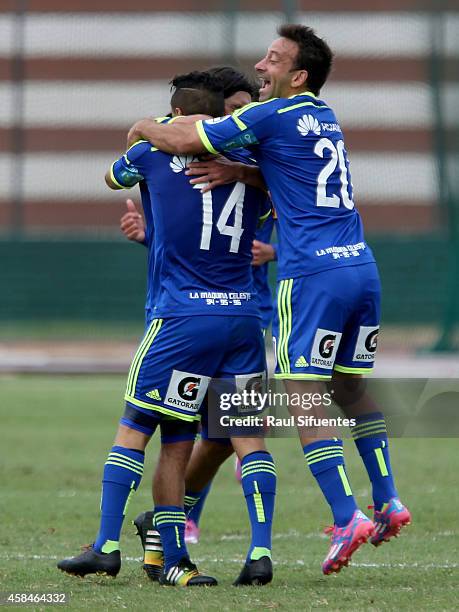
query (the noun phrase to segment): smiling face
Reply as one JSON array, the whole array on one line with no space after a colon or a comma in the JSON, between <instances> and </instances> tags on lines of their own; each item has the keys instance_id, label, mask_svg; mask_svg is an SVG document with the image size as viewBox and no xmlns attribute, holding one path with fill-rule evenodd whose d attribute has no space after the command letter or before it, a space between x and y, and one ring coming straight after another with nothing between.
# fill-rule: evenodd
<instances>
[{"instance_id":1,"label":"smiling face","mask_svg":"<svg viewBox=\"0 0 459 612\"><path fill-rule=\"evenodd\" d=\"M264 101L274 97L288 97L307 89L306 84L308 74L306 70L296 70L295 67L299 48L297 42L282 37L275 40L270 46L265 57L254 66L259 77L262 81L262 85L260 89L260 101Z\"/></svg>"},{"instance_id":2,"label":"smiling face","mask_svg":"<svg viewBox=\"0 0 459 612\"><path fill-rule=\"evenodd\" d=\"M238 91L233 94L225 99L225 114L232 114L236 110L252 102L252 99L250 93L243 91Z\"/></svg>"}]
</instances>

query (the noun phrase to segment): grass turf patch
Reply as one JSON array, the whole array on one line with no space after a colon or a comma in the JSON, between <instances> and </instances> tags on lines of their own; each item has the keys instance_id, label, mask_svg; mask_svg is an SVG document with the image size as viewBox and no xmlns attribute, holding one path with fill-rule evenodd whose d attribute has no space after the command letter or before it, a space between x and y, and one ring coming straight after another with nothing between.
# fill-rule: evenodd
<instances>
[{"instance_id":1,"label":"grass turf patch","mask_svg":"<svg viewBox=\"0 0 459 612\"><path fill-rule=\"evenodd\" d=\"M153 441L147 451L144 481L130 504L122 538L123 567L116 580L101 577L71 578L55 569L58 559L78 553L80 545L93 541L97 531L101 473L123 406L124 377L48 377L7 376L0 378L0 419L2 423L0 521L0 591L70 592L69 610L87 609L176 610L180 608L208 610L305 609L325 608L336 610L456 609L459 568L454 551L458 549L458 508L457 441L444 439L404 439L392 441L392 463L403 500L413 512L413 525L405 530L402 537L376 549L367 544L355 555L353 565L336 576L324 577L319 567L329 545L321 530L331 519L329 510L306 466L297 439L267 440L276 461L279 476L274 533L275 582L264 588L235 588L230 586L242 566L249 540L248 518L241 490L233 475L233 461L228 461L217 477L203 513L201 543L190 547L190 554L202 570L219 578L220 586L213 589L170 589L150 582L141 570L139 542L130 523L137 513L151 507L150 476L156 460L157 442ZM362 510L372 501L367 476L352 442L346 442L346 456L351 483Z\"/></svg>"}]
</instances>

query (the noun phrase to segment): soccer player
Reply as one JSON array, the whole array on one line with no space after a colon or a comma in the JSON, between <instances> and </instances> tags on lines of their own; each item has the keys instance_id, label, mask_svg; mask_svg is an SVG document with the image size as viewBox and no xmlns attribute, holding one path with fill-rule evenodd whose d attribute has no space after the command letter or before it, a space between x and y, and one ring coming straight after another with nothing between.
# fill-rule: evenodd
<instances>
[{"instance_id":1,"label":"soccer player","mask_svg":"<svg viewBox=\"0 0 459 612\"><path fill-rule=\"evenodd\" d=\"M164 562L159 579L160 584L185 586L216 585L216 579L201 575L190 560L184 540L185 514L183 505L185 469L191 453L204 397L212 377L228 380L232 389L265 375L264 345L257 306L252 289L250 250L260 213L260 205L266 202L264 191L238 183L220 187L211 194L203 195L191 186L184 171L190 158L166 155L144 141L137 143L113 164L105 179L111 188L129 188L141 182L149 194L155 237L150 243L155 248L151 287L154 295L153 319L132 362L126 389L126 409L104 471L101 526L95 544L81 556L59 562L60 569L75 574L106 572L116 576L120 567L119 538L127 501L141 481L145 447L158 425L161 430L161 450L154 480L154 523L164 549ZM252 530L252 538L246 562L235 584L267 583L272 579L271 530L276 481L274 462L260 437L233 437L232 443L241 460L244 473L243 484ZM197 73L194 85L177 89L172 98L173 109L201 99L200 108L210 116L222 114L224 95L216 90L215 79L204 73Z\"/></svg>"},{"instance_id":2,"label":"soccer player","mask_svg":"<svg viewBox=\"0 0 459 612\"><path fill-rule=\"evenodd\" d=\"M223 439L209 440L206 431L204 439L200 438L194 445L191 458L187 468L186 479L185 508L187 515L185 530L185 543L198 543L200 534L199 524L204 505L211 488L210 482L200 491L195 491L196 487L190 486L193 480L195 470L201 471L199 483L202 478L202 467L211 465L218 467L233 453L233 448ZM271 214L257 231L252 248L252 268L255 288L261 316L261 324L263 332L267 330L271 323L273 312L273 302L268 277L268 262L276 260L277 256L275 246L269 243L272 234L274 223L274 218ZM120 229L128 239L142 244L146 244L145 224L132 199L127 199L127 210L120 219ZM149 555L148 551L149 545L146 540L148 531L152 529L153 512L145 512L138 516L135 521L145 551L144 562L144 567L148 575L155 577L155 572L151 573L148 561ZM240 483L241 477L240 461L236 457L236 477ZM146 302L146 319L148 327L151 311L150 300Z\"/></svg>"},{"instance_id":3,"label":"soccer player","mask_svg":"<svg viewBox=\"0 0 459 612\"><path fill-rule=\"evenodd\" d=\"M185 508L187 515L185 534L185 543L197 543L200 535L199 523L204 504L211 487L209 480L224 461L233 454L232 446L224 439L209 439L205 426L202 438L195 443L187 470L185 500ZM267 262L276 258L274 247L269 244L274 224L273 216L269 216L257 231L252 250L253 275L256 294L260 309L262 330L266 330L271 322L273 310L271 291L269 286ZM219 78L222 84L225 99L224 112L229 114L251 102L256 94L255 87L244 74L230 66L224 66L208 69L210 74ZM198 184L202 187L201 181L205 182L204 190L208 190L207 184L213 183L213 187L235 181L235 166L241 166L238 162L214 159L191 164L191 168L197 167L203 175L199 181L192 179L190 184ZM127 211L120 220L120 227L126 238L147 245L144 221L131 200L127 200ZM135 522L145 550L144 567L149 576L156 577L156 572L150 568L148 551L149 545L146 541L147 532L152 530L153 512L146 512L137 517ZM146 314L147 326L151 319L152 295L147 295ZM236 474L240 482L240 464L237 459ZM195 174L192 169L187 175Z\"/></svg>"},{"instance_id":4,"label":"soccer player","mask_svg":"<svg viewBox=\"0 0 459 612\"><path fill-rule=\"evenodd\" d=\"M260 101L235 112L232 116L215 122L198 121L196 125L155 127L150 121L144 120L134 125L128 138L153 138L160 149L171 152L178 149L195 154L204 150L217 154L241 147L250 147L271 193L278 217L278 305L274 333L276 341L276 376L284 380L288 394L321 391L320 381L332 381L334 398L347 415L356 419L352 433L372 484L374 507L374 523L358 509L345 470L342 442L337 438L317 439L317 431L299 427L299 435L306 460L332 510L334 521L331 546L322 566L324 574L340 571L360 545L369 539L376 546L398 534L402 527L410 522L410 513L400 500L393 478L384 416L366 393L363 377L372 370L375 355L380 313L380 283L373 255L365 241L360 217L355 208L348 159L340 125L333 111L318 97L331 69L332 53L328 45L307 26L289 24L279 27L279 37L271 44L265 57L255 66L263 82L260 92Z\"/></svg>"}]
</instances>

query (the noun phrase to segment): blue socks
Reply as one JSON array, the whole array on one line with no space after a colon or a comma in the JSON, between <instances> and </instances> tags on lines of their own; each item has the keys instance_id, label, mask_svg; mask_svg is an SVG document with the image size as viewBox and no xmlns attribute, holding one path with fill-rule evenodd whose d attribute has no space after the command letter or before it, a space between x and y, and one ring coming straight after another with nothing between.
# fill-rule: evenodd
<instances>
[{"instance_id":1,"label":"blue socks","mask_svg":"<svg viewBox=\"0 0 459 612\"><path fill-rule=\"evenodd\" d=\"M198 527L203 508L209 492L211 488L212 482L210 482L201 492L197 493L186 491L184 501L184 507L187 518L193 520Z\"/></svg>"},{"instance_id":2,"label":"blue socks","mask_svg":"<svg viewBox=\"0 0 459 612\"><path fill-rule=\"evenodd\" d=\"M345 471L344 462L343 443L336 438L329 440L322 440L306 445L303 449L306 460L310 469L332 510L335 525L343 528L352 518L354 512L358 509Z\"/></svg>"},{"instance_id":3,"label":"blue socks","mask_svg":"<svg viewBox=\"0 0 459 612\"><path fill-rule=\"evenodd\" d=\"M271 545L272 526L276 489L276 474L275 465L271 454L265 451L260 451L247 454L241 462L242 476L241 482L247 505L251 527L252 540L247 557L247 562L259 559L264 556L271 557Z\"/></svg>"},{"instance_id":4,"label":"blue socks","mask_svg":"<svg viewBox=\"0 0 459 612\"><path fill-rule=\"evenodd\" d=\"M109 553L119 549L120 534L124 518L131 495L138 488L143 474L144 452L117 446L113 446L108 456L104 469L102 485L101 512L100 528L93 548L98 552Z\"/></svg>"},{"instance_id":5,"label":"blue socks","mask_svg":"<svg viewBox=\"0 0 459 612\"><path fill-rule=\"evenodd\" d=\"M381 510L382 505L394 497L399 497L394 482L391 468L386 427L384 416L381 412L370 413L356 418L356 425L351 430L356 446L362 458L372 484L374 505L376 510Z\"/></svg>"},{"instance_id":6,"label":"blue socks","mask_svg":"<svg viewBox=\"0 0 459 612\"><path fill-rule=\"evenodd\" d=\"M184 557L188 557L188 552L184 540L186 516L183 507L171 506L155 506L154 513L154 526L159 532L164 553L164 570L166 573Z\"/></svg>"}]
</instances>

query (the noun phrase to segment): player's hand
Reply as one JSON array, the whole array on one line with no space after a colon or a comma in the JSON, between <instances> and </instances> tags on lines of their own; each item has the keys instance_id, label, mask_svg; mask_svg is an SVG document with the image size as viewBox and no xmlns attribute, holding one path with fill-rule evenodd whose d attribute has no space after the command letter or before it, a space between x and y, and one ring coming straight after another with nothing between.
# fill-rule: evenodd
<instances>
[{"instance_id":1,"label":"player's hand","mask_svg":"<svg viewBox=\"0 0 459 612\"><path fill-rule=\"evenodd\" d=\"M134 203L131 199L126 199L127 212L120 218L120 229L127 239L141 243L145 242L145 227L143 217L138 211Z\"/></svg>"},{"instance_id":2,"label":"player's hand","mask_svg":"<svg viewBox=\"0 0 459 612\"><path fill-rule=\"evenodd\" d=\"M276 258L275 250L271 244L264 243L258 240L254 240L252 246L252 266L260 266L270 261L274 261Z\"/></svg>"},{"instance_id":3,"label":"player's hand","mask_svg":"<svg viewBox=\"0 0 459 612\"><path fill-rule=\"evenodd\" d=\"M127 140L127 150L136 142L143 138L143 129L148 126L152 123L152 119L142 119L144 120L137 121L130 129L128 133Z\"/></svg>"},{"instance_id":4,"label":"player's hand","mask_svg":"<svg viewBox=\"0 0 459 612\"><path fill-rule=\"evenodd\" d=\"M199 176L190 180L191 185L204 184L200 192L204 193L218 186L234 182L240 180L241 174L241 166L243 165L238 162L233 162L221 156L202 161L194 162L190 163L185 173L188 176Z\"/></svg>"}]
</instances>

